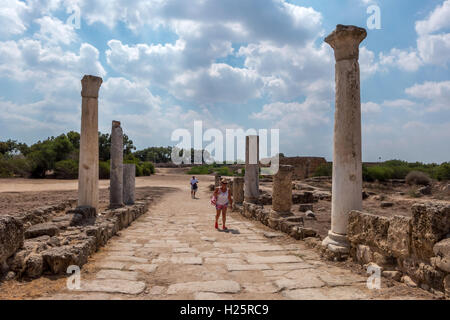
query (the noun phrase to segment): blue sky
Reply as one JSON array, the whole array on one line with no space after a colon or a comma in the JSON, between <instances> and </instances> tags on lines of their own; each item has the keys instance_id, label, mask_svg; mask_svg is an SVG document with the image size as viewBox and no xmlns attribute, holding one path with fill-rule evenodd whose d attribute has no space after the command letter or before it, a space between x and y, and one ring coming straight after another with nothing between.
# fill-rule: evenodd
<instances>
[{"instance_id":1,"label":"blue sky","mask_svg":"<svg viewBox=\"0 0 450 320\"><path fill-rule=\"evenodd\" d=\"M368 36L361 46L360 59L362 83L363 139L363 160L368 161L395 159L430 162L450 161L450 72L450 0L308 0L178 0L120 1L52 0L38 1L0 0L0 140L12 138L29 143L71 130L80 130L80 80L84 74L99 75L104 81L100 93L100 131L109 132L111 120L121 120L125 131L139 148L175 144L170 140L173 130L180 128L193 129L194 120L203 120L204 128L280 129L280 148L286 155L323 156L331 161L334 102L334 66L333 51L322 40L339 24L353 24L366 28L369 15L366 11L369 6L378 5L381 13L381 29L368 30ZM67 19L79 9L81 21L79 29L67 23Z\"/></svg>"}]
</instances>

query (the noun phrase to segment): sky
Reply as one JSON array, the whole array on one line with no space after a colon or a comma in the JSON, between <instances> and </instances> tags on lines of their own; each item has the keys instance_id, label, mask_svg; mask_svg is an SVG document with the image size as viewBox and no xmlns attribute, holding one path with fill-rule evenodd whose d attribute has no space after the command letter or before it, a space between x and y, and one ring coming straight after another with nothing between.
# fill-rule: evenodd
<instances>
[{"instance_id":1,"label":"sky","mask_svg":"<svg viewBox=\"0 0 450 320\"><path fill-rule=\"evenodd\" d=\"M360 49L363 161L373 161L394 159L442 163L450 159L450 0L145 0L27 0L0 0L0 140L12 139L30 143L73 130L80 131L81 106L80 81L85 73L103 77L99 101L99 131L110 132L112 119L121 121L125 132L139 149L154 146L176 145L170 138L177 128L193 131L194 121L203 121L203 128L228 129L280 129L280 151L289 156L320 156L332 160L334 116L334 51L322 40L340 24L349 24L367 28L368 34ZM372 5L379 9L380 26L373 26L373 11L368 10Z\"/></svg>"}]
</instances>

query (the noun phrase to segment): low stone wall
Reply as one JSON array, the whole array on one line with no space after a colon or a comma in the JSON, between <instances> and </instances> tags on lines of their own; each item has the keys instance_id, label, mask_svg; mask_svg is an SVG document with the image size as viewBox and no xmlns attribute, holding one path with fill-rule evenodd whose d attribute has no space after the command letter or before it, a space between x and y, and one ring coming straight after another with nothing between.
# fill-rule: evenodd
<instances>
[{"instance_id":1,"label":"low stone wall","mask_svg":"<svg viewBox=\"0 0 450 320\"><path fill-rule=\"evenodd\" d=\"M243 205L233 205L233 211L237 211L246 218L258 221L267 226L275 230L283 232L298 240L310 237L316 237L317 235L315 230L304 227L304 222L303 217L295 216L282 217L278 215L270 209L266 209L261 205L250 203L244 201Z\"/></svg>"},{"instance_id":2,"label":"low stone wall","mask_svg":"<svg viewBox=\"0 0 450 320\"><path fill-rule=\"evenodd\" d=\"M69 199L61 203L38 208L34 210L17 215L0 217L0 267L2 267L6 261L6 259L16 252L22 246L25 235L25 231L35 225L47 222L56 214L74 206L77 200L73 199Z\"/></svg>"},{"instance_id":3,"label":"low stone wall","mask_svg":"<svg viewBox=\"0 0 450 320\"><path fill-rule=\"evenodd\" d=\"M6 216L0 218L0 261L3 265L3 271L9 279L23 277L35 278L45 274L65 274L69 266L75 265L81 268L87 261L90 255L106 244L110 238L117 234L120 230L126 228L137 218L148 211L148 206L152 199L148 198L137 202L133 205L117 209L109 209L97 215L92 208L68 209L64 215L55 216L49 221L32 225L17 218Z\"/></svg>"},{"instance_id":4,"label":"low stone wall","mask_svg":"<svg viewBox=\"0 0 450 320\"><path fill-rule=\"evenodd\" d=\"M419 286L426 290L442 292L450 298L450 205L429 203L425 204L415 204L412 208L412 217L396 216L389 218L356 211L351 212L349 218L348 237L351 244L350 254L354 260L362 264L374 263L382 269L383 275L396 278L412 286Z\"/></svg>"},{"instance_id":5,"label":"low stone wall","mask_svg":"<svg viewBox=\"0 0 450 320\"><path fill-rule=\"evenodd\" d=\"M297 180L301 180L309 177L313 175L319 166L327 164L326 158L316 157L281 157L280 160L280 165L290 165L294 167L293 179Z\"/></svg>"}]
</instances>

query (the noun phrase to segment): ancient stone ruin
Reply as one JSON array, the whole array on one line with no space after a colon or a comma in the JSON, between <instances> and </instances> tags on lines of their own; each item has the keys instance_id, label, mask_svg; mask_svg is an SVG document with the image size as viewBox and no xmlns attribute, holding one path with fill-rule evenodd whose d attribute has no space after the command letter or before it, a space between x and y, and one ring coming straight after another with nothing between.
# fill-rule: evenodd
<instances>
[{"instance_id":1,"label":"ancient stone ruin","mask_svg":"<svg viewBox=\"0 0 450 320\"><path fill-rule=\"evenodd\" d=\"M117 121L112 121L111 144L111 153L110 176L110 208L118 208L123 207L124 203L124 186L123 179L124 181L123 158L123 131L121 127L121 123Z\"/></svg>"},{"instance_id":2,"label":"ancient stone ruin","mask_svg":"<svg viewBox=\"0 0 450 320\"><path fill-rule=\"evenodd\" d=\"M100 87L102 83L102 78L91 76L85 76L82 80L82 109L80 147L79 170L78 203L78 207L91 207L98 210L98 200L99 196L98 191L99 161L98 132L98 96Z\"/></svg>"},{"instance_id":3,"label":"ancient stone ruin","mask_svg":"<svg viewBox=\"0 0 450 320\"><path fill-rule=\"evenodd\" d=\"M98 134L98 94L103 79L93 76L85 76L82 80L82 107L80 153L78 200L73 199L57 205L37 209L15 217L5 216L0 218L0 271L7 274L7 278L22 277L36 278L43 274L65 274L70 265L81 267L87 262L89 256L106 244L109 239L128 226L141 215L147 212L151 198L145 198L135 202L135 181L136 169L134 164L123 165L123 132L119 121L112 121L112 131L110 200L110 208L99 212L99 178L98 165L99 161Z\"/></svg>"},{"instance_id":4,"label":"ancient stone ruin","mask_svg":"<svg viewBox=\"0 0 450 320\"><path fill-rule=\"evenodd\" d=\"M346 237L349 211L362 209L362 167L361 144L361 109L360 92L359 45L368 36L364 29L352 26L338 25L336 29L324 40L334 49L336 61L336 102L333 157L333 178L332 211L331 215L332 225L327 238L322 242L327 249L338 253L346 253L349 249L349 244Z\"/></svg>"}]
</instances>

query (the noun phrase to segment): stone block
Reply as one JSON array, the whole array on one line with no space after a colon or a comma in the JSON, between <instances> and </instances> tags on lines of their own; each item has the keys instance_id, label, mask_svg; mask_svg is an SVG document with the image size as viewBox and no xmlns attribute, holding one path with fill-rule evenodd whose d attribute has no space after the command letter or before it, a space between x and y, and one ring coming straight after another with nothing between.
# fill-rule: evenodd
<instances>
[{"instance_id":1,"label":"stone block","mask_svg":"<svg viewBox=\"0 0 450 320\"><path fill-rule=\"evenodd\" d=\"M444 289L445 295L447 299L450 299L450 274L446 276L444 280Z\"/></svg>"},{"instance_id":2,"label":"stone block","mask_svg":"<svg viewBox=\"0 0 450 320\"><path fill-rule=\"evenodd\" d=\"M433 248L435 244L445 238L450 232L450 205L426 203L428 204L415 204L412 208L412 213L413 217L412 222L412 249L416 256L426 261L427 261L434 256Z\"/></svg>"},{"instance_id":3,"label":"stone block","mask_svg":"<svg viewBox=\"0 0 450 320\"><path fill-rule=\"evenodd\" d=\"M32 226L26 230L24 235L26 239L34 238L39 237L45 235L51 236L55 236L59 234L59 229L57 225L53 223L41 223L43 224L38 224Z\"/></svg>"},{"instance_id":4,"label":"stone block","mask_svg":"<svg viewBox=\"0 0 450 320\"><path fill-rule=\"evenodd\" d=\"M357 211L353 211L349 213L348 234L348 238L352 245L362 244L377 248L382 251L389 252L388 239L388 231L390 223L389 219L386 217L374 215Z\"/></svg>"},{"instance_id":5,"label":"stone block","mask_svg":"<svg viewBox=\"0 0 450 320\"><path fill-rule=\"evenodd\" d=\"M441 270L450 273L450 238L447 238L437 243L433 248L433 252L434 252L436 256L435 261L435 265Z\"/></svg>"},{"instance_id":6,"label":"stone block","mask_svg":"<svg viewBox=\"0 0 450 320\"><path fill-rule=\"evenodd\" d=\"M96 208L95 208L88 206L81 206L74 209L69 210L65 213L70 214L78 214L82 216L83 220L95 218L97 215L97 213Z\"/></svg>"},{"instance_id":7,"label":"stone block","mask_svg":"<svg viewBox=\"0 0 450 320\"><path fill-rule=\"evenodd\" d=\"M373 253L369 246L363 245L356 245L356 253L355 255L356 261L362 264L367 264L373 261Z\"/></svg>"},{"instance_id":8,"label":"stone block","mask_svg":"<svg viewBox=\"0 0 450 320\"><path fill-rule=\"evenodd\" d=\"M0 265L1 265L20 248L22 247L24 240L24 228L22 223L17 219L13 217L8 216L0 217Z\"/></svg>"},{"instance_id":9,"label":"stone block","mask_svg":"<svg viewBox=\"0 0 450 320\"><path fill-rule=\"evenodd\" d=\"M317 202L314 196L314 193L309 191L302 191L304 192L294 193L292 196L293 200L293 204L308 204L312 203Z\"/></svg>"},{"instance_id":10,"label":"stone block","mask_svg":"<svg viewBox=\"0 0 450 320\"><path fill-rule=\"evenodd\" d=\"M412 229L411 218L402 216L394 216L391 220L389 224L388 233L388 244L391 254L396 257L406 257L410 254L411 232Z\"/></svg>"},{"instance_id":11,"label":"stone block","mask_svg":"<svg viewBox=\"0 0 450 320\"><path fill-rule=\"evenodd\" d=\"M313 211L313 204L300 204L299 209L300 213L301 212Z\"/></svg>"}]
</instances>

